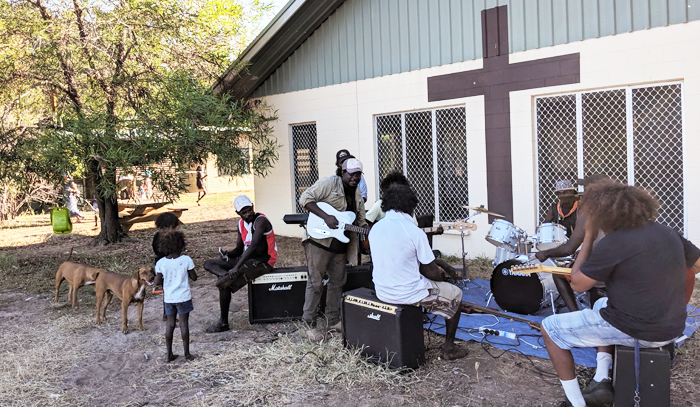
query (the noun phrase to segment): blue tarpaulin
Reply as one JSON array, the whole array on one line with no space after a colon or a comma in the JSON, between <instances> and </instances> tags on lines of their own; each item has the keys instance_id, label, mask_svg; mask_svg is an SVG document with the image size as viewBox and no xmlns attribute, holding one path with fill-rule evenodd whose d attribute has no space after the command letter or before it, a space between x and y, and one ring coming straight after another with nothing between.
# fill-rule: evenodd
<instances>
[{"instance_id":1,"label":"blue tarpaulin","mask_svg":"<svg viewBox=\"0 0 700 407\"><path fill-rule=\"evenodd\" d=\"M482 341L485 337L477 331L481 327L515 333L519 338L511 339L505 337L489 335L486 339L489 344L501 349L549 359L540 332L523 322L512 321L508 319L485 314L474 313L461 315L457 338L466 341ZM502 311L493 299L487 304L487 300L489 296L489 281L475 280L467 284L467 288L463 288L463 300ZM690 337L700 326L700 310L689 304L684 336L677 342L680 346L686 337ZM596 352L594 348L572 349L575 362L579 365L587 367L596 367ZM425 324L426 328L443 335L445 334L445 325L444 320L441 316L430 315L431 321ZM540 310L534 315L511 314L517 317L524 318L539 323L546 317L553 314L551 307Z\"/></svg>"}]
</instances>

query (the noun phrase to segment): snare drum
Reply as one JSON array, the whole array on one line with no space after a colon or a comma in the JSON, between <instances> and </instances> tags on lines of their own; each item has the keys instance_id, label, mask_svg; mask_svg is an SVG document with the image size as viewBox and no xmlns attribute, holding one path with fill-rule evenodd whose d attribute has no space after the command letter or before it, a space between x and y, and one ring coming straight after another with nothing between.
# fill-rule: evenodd
<instances>
[{"instance_id":1,"label":"snare drum","mask_svg":"<svg viewBox=\"0 0 700 407\"><path fill-rule=\"evenodd\" d=\"M522 264L522 263L516 260L509 260L498 265L494 270L491 277L490 284L491 291L496 302L503 310L520 314L534 314L542 308L551 305L550 293L553 293L555 300L559 297L552 275L549 273L534 273L530 274L514 273L510 270L512 266Z\"/></svg>"},{"instance_id":2,"label":"snare drum","mask_svg":"<svg viewBox=\"0 0 700 407\"><path fill-rule=\"evenodd\" d=\"M534 238L536 248L540 251L547 250L557 247L567 242L566 229L565 227L558 224L550 223L544 223L537 228L537 232Z\"/></svg>"},{"instance_id":3,"label":"snare drum","mask_svg":"<svg viewBox=\"0 0 700 407\"><path fill-rule=\"evenodd\" d=\"M494 245L510 251L516 251L518 247L518 242L520 238L525 236L525 232L520 228L507 221L501 219L497 219L493 223L485 239Z\"/></svg>"}]
</instances>

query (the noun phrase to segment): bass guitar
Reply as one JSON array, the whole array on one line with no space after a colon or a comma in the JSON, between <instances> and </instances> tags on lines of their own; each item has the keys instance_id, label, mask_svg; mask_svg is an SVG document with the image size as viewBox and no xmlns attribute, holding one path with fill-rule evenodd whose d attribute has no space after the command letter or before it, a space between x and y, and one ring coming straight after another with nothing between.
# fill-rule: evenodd
<instances>
[{"instance_id":1,"label":"bass guitar","mask_svg":"<svg viewBox=\"0 0 700 407\"><path fill-rule=\"evenodd\" d=\"M523 322L527 324L531 327L537 330L541 330L541 325L533 321L501 312L495 309L478 305L472 302L462 301L460 307L460 311L467 314L470 314L474 312L482 313L504 318L509 319L514 321Z\"/></svg>"}]
</instances>

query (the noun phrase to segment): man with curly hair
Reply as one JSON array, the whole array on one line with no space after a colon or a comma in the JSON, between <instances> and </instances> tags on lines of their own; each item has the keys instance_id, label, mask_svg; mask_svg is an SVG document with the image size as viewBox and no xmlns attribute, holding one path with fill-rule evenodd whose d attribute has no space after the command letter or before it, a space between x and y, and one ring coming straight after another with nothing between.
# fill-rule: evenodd
<instances>
[{"instance_id":1,"label":"man with curly hair","mask_svg":"<svg viewBox=\"0 0 700 407\"><path fill-rule=\"evenodd\" d=\"M686 266L700 270L700 250L673 230L654 221L659 204L646 190L603 179L587 188L581 200L581 209L587 217L584 241L571 273L571 284L574 291L582 292L592 288L596 282L605 282L609 297L599 299L591 309L550 316L542 322L542 332L550 358L563 386L569 405L576 407L610 405L614 399L609 373L614 345L634 346L637 339L642 347L659 347L669 343L683 333L686 315L684 294ZM575 347L597 347L597 373L582 394L575 375L574 362L570 349ZM593 249L593 244L599 229L606 235Z\"/></svg>"},{"instance_id":2,"label":"man with curly hair","mask_svg":"<svg viewBox=\"0 0 700 407\"><path fill-rule=\"evenodd\" d=\"M414 224L411 218L418 202L416 195L408 185L395 184L388 187L383 193L382 210L387 214L372 227L369 237L373 260L373 280L377 297L382 301L392 304L412 305L425 307L427 311L445 318L446 323L446 338L442 348L442 356L449 360L465 357L468 353L467 349L461 348L454 343L460 316L459 308L462 300L462 290L454 285L442 281L442 271L435 262L435 257L429 245L426 234Z\"/></svg>"}]
</instances>

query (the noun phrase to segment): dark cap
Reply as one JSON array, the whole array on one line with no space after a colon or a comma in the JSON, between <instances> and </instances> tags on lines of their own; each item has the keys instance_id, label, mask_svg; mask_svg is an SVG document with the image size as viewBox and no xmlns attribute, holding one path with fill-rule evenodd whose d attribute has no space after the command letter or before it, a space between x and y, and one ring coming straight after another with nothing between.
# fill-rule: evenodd
<instances>
[{"instance_id":1,"label":"dark cap","mask_svg":"<svg viewBox=\"0 0 700 407\"><path fill-rule=\"evenodd\" d=\"M349 158L356 158L346 149L340 149L336 154L336 165L339 165Z\"/></svg>"},{"instance_id":2,"label":"dark cap","mask_svg":"<svg viewBox=\"0 0 700 407\"><path fill-rule=\"evenodd\" d=\"M605 175L601 174L591 174L583 179L579 179L577 180L577 184L585 187L590 185L601 180L608 179L609 179L609 177Z\"/></svg>"}]
</instances>

